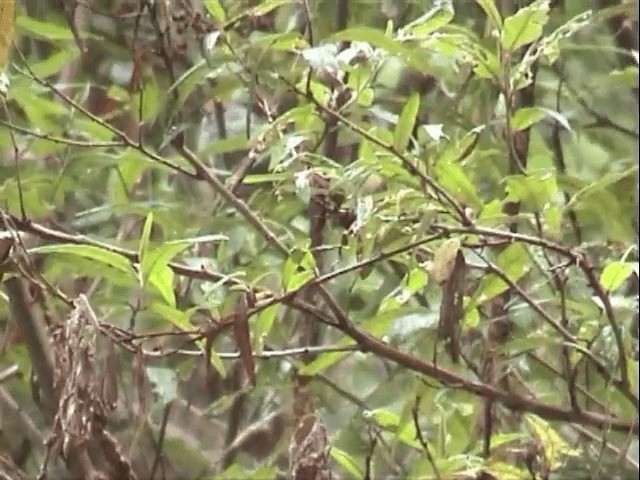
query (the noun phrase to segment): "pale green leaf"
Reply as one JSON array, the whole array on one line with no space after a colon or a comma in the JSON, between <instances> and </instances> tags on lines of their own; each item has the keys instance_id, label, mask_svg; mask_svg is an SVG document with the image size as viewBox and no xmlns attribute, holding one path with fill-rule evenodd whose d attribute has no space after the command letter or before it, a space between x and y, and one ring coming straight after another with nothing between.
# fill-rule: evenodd
<instances>
[{"instance_id":1,"label":"pale green leaf","mask_svg":"<svg viewBox=\"0 0 640 480\"><path fill-rule=\"evenodd\" d=\"M504 20L501 43L506 50L513 51L526 44L531 43L539 39L543 32L543 29L548 20L550 7L549 6L549 0L537 0L530 5L520 9L513 15Z\"/></svg>"},{"instance_id":2,"label":"pale green leaf","mask_svg":"<svg viewBox=\"0 0 640 480\"><path fill-rule=\"evenodd\" d=\"M394 132L394 138L393 145L395 150L401 153L406 150L416 121L417 115L420 105L420 96L418 92L414 92L409 98L403 109Z\"/></svg>"},{"instance_id":3,"label":"pale green leaf","mask_svg":"<svg viewBox=\"0 0 640 480\"><path fill-rule=\"evenodd\" d=\"M454 9L450 1L434 7L414 21L405 26L402 30L403 34L411 35L418 38L423 38L440 29L450 23L454 17Z\"/></svg>"},{"instance_id":4,"label":"pale green leaf","mask_svg":"<svg viewBox=\"0 0 640 480\"><path fill-rule=\"evenodd\" d=\"M174 290L173 287L174 273L172 269L166 265L159 268L155 268L147 278L145 285L152 285L161 294L163 298L171 307L175 307L176 303Z\"/></svg>"},{"instance_id":5,"label":"pale green leaf","mask_svg":"<svg viewBox=\"0 0 640 480\"><path fill-rule=\"evenodd\" d=\"M517 110L513 115L510 122L511 128L515 131L524 130L530 127L544 118L546 114L543 110L537 107L525 107Z\"/></svg>"},{"instance_id":6,"label":"pale green leaf","mask_svg":"<svg viewBox=\"0 0 640 480\"><path fill-rule=\"evenodd\" d=\"M364 473L360 465L360 461L350 454L345 451L338 448L332 446L330 453L333 460L356 480L360 480L364 477Z\"/></svg>"},{"instance_id":7,"label":"pale green leaf","mask_svg":"<svg viewBox=\"0 0 640 480\"><path fill-rule=\"evenodd\" d=\"M611 262L605 266L600 276L600 282L603 288L608 291L613 291L619 288L633 272L635 263L630 262Z\"/></svg>"},{"instance_id":8,"label":"pale green leaf","mask_svg":"<svg viewBox=\"0 0 640 480\"><path fill-rule=\"evenodd\" d=\"M26 31L36 37L52 41L63 40L73 40L73 34L68 27L49 21L43 21L21 15L16 18L16 26L21 30Z\"/></svg>"},{"instance_id":9,"label":"pale green leaf","mask_svg":"<svg viewBox=\"0 0 640 480\"><path fill-rule=\"evenodd\" d=\"M347 356L350 352L327 352L321 354L311 362L300 367L299 372L300 375L311 376L317 375Z\"/></svg>"},{"instance_id":10,"label":"pale green leaf","mask_svg":"<svg viewBox=\"0 0 640 480\"><path fill-rule=\"evenodd\" d=\"M217 22L221 24L226 21L226 14L219 0L205 0L204 6L207 11Z\"/></svg>"},{"instance_id":11,"label":"pale green leaf","mask_svg":"<svg viewBox=\"0 0 640 480\"><path fill-rule=\"evenodd\" d=\"M141 266L145 264L146 260L145 258L148 250L151 231L153 223L153 212L149 211L145 220L141 235L139 242L139 247L138 251L139 261ZM145 276L143 269L142 272L143 276L141 279L142 282Z\"/></svg>"},{"instance_id":12,"label":"pale green leaf","mask_svg":"<svg viewBox=\"0 0 640 480\"><path fill-rule=\"evenodd\" d=\"M178 383L177 372L175 369L171 368L156 367L147 365L146 370L149 380L153 385L154 393L158 396L161 403L165 405L177 398Z\"/></svg>"},{"instance_id":13,"label":"pale green leaf","mask_svg":"<svg viewBox=\"0 0 640 480\"><path fill-rule=\"evenodd\" d=\"M486 15L489 20L490 20L494 27L500 29L502 26L502 19L498 10L495 4L495 0L476 0L476 3L482 8Z\"/></svg>"}]
</instances>

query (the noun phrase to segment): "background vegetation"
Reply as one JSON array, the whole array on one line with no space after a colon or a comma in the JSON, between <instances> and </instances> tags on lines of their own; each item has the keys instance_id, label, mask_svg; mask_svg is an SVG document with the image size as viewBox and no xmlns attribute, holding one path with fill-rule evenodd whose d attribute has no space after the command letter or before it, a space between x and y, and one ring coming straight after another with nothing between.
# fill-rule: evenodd
<instances>
[{"instance_id":1,"label":"background vegetation","mask_svg":"<svg viewBox=\"0 0 640 480\"><path fill-rule=\"evenodd\" d=\"M63 2L1 0L0 5L0 91L0 265L1 273L0 468L10 478L274 478L559 479L634 478L638 475L637 304L637 151L638 55L635 3L627 0L442 0L364 1L82 0Z\"/></svg>"}]
</instances>

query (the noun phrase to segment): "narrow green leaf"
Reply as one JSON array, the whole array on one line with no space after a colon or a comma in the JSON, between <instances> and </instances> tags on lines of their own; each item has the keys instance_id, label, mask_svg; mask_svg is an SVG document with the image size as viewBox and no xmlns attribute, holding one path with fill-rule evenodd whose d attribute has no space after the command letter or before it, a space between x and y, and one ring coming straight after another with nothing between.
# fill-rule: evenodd
<instances>
[{"instance_id":1,"label":"narrow green leaf","mask_svg":"<svg viewBox=\"0 0 640 480\"><path fill-rule=\"evenodd\" d=\"M502 26L502 19L498 10L495 4L495 0L476 0L476 2L484 11L488 19L490 20L494 27L500 29Z\"/></svg>"},{"instance_id":2,"label":"narrow green leaf","mask_svg":"<svg viewBox=\"0 0 640 480\"><path fill-rule=\"evenodd\" d=\"M579 190L574 194L570 201L566 204L565 209L575 208L589 197L599 192L605 191L610 187L616 183L636 173L639 166L635 165L623 171L608 173L602 178L594 182L587 183ZM569 177L565 177L564 182L569 181Z\"/></svg>"},{"instance_id":3,"label":"narrow green leaf","mask_svg":"<svg viewBox=\"0 0 640 480\"><path fill-rule=\"evenodd\" d=\"M279 309L279 305L273 305L261 311L260 311L252 326L252 331L255 341L258 342L265 336L269 334L273 326Z\"/></svg>"},{"instance_id":4,"label":"narrow green leaf","mask_svg":"<svg viewBox=\"0 0 640 480\"><path fill-rule=\"evenodd\" d=\"M248 185L265 183L280 182L288 179L291 177L291 173L287 172L282 172L280 173L274 173L258 174L248 175L243 179L243 184Z\"/></svg>"},{"instance_id":5,"label":"narrow green leaf","mask_svg":"<svg viewBox=\"0 0 640 480\"><path fill-rule=\"evenodd\" d=\"M454 10L450 0L447 2L443 2L428 11L423 15L403 28L402 31L407 34L420 38L426 37L435 31L440 29L450 23L454 17Z\"/></svg>"},{"instance_id":6,"label":"narrow green leaf","mask_svg":"<svg viewBox=\"0 0 640 480\"><path fill-rule=\"evenodd\" d=\"M420 96L418 92L414 92L409 98L403 109L394 132L394 138L393 145L395 150L401 153L406 150L416 121L417 115L420 105Z\"/></svg>"},{"instance_id":7,"label":"narrow green leaf","mask_svg":"<svg viewBox=\"0 0 640 480\"><path fill-rule=\"evenodd\" d=\"M247 137L243 133L238 135L235 135L210 143L199 152L203 157L242 150L247 148Z\"/></svg>"},{"instance_id":8,"label":"narrow green leaf","mask_svg":"<svg viewBox=\"0 0 640 480\"><path fill-rule=\"evenodd\" d=\"M321 354L311 362L300 367L299 372L301 375L310 376L317 375L347 356L350 352L328 352Z\"/></svg>"},{"instance_id":9,"label":"narrow green leaf","mask_svg":"<svg viewBox=\"0 0 640 480\"><path fill-rule=\"evenodd\" d=\"M153 211L150 211L147 215L142 231L139 243L138 256L139 254L139 262L141 266L141 270L142 276L141 280L143 283L145 277L145 273L142 267L146 261L145 259L148 249L150 235L153 223Z\"/></svg>"},{"instance_id":10,"label":"narrow green leaf","mask_svg":"<svg viewBox=\"0 0 640 480\"><path fill-rule=\"evenodd\" d=\"M27 31L36 37L52 41L63 40L73 40L73 35L70 29L50 21L43 21L22 15L19 15L16 20L16 26L21 30Z\"/></svg>"},{"instance_id":11,"label":"narrow green leaf","mask_svg":"<svg viewBox=\"0 0 640 480\"><path fill-rule=\"evenodd\" d=\"M133 273L132 264L127 258L119 254L100 247L89 245L65 244L59 244L57 245L50 245L38 247L29 250L29 253L54 253L75 255L93 260L117 269L126 273Z\"/></svg>"},{"instance_id":12,"label":"narrow green leaf","mask_svg":"<svg viewBox=\"0 0 640 480\"><path fill-rule=\"evenodd\" d=\"M149 308L150 311L160 316L180 329L184 331L189 331L194 330L194 326L190 322L190 315L186 312L174 308L165 303L153 302Z\"/></svg>"},{"instance_id":13,"label":"narrow green leaf","mask_svg":"<svg viewBox=\"0 0 640 480\"><path fill-rule=\"evenodd\" d=\"M359 461L353 456L343 450L332 446L330 453L335 462L339 465L356 480L364 479L364 473L362 469L359 464Z\"/></svg>"},{"instance_id":14,"label":"narrow green leaf","mask_svg":"<svg viewBox=\"0 0 640 480\"><path fill-rule=\"evenodd\" d=\"M38 62L33 63L30 67L34 74L42 78L48 77L58 73L63 67L67 65L80 55L76 47L73 49L65 49L57 52Z\"/></svg>"},{"instance_id":15,"label":"narrow green leaf","mask_svg":"<svg viewBox=\"0 0 640 480\"><path fill-rule=\"evenodd\" d=\"M173 289L174 273L172 269L166 265L159 268L155 268L153 272L149 275L143 285L150 285L156 288L156 289L162 296L165 301L172 307L176 306L175 294Z\"/></svg>"}]
</instances>

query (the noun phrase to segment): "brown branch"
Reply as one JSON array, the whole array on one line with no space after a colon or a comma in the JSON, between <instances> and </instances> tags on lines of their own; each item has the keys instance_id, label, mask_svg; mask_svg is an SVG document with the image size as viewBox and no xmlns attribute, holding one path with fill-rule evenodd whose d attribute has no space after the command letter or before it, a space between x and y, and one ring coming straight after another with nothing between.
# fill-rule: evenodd
<instances>
[{"instance_id":1,"label":"brown branch","mask_svg":"<svg viewBox=\"0 0 640 480\"><path fill-rule=\"evenodd\" d=\"M436 379L454 388L459 388L479 396L493 399L516 411L529 411L548 419L572 422L603 428L609 425L616 430L627 431L631 429L638 431L638 424L626 422L617 418L589 412L576 412L515 395L481 383L472 382L463 377L439 368L430 363L395 349L383 342L357 329L340 309L336 308L332 313L337 317L338 323L331 323L338 329L356 341L360 348L378 356L393 361L406 368ZM122 254L133 261L137 259L137 253L96 242L81 235L74 235L55 231L29 221L24 221L14 218L16 227L50 240L77 243L95 244ZM471 230L476 230L480 234L494 234L499 237L527 240L531 243L541 245L568 255L574 255L569 250L546 240L510 232L472 227L460 228L461 233L467 233ZM196 278L222 280L224 276L201 269L192 268L172 263L171 267L176 273ZM325 313L296 299L291 305L314 314L315 318L331 322Z\"/></svg>"},{"instance_id":2,"label":"brown branch","mask_svg":"<svg viewBox=\"0 0 640 480\"><path fill-rule=\"evenodd\" d=\"M358 342L362 348L380 357L388 359L408 369L425 375L438 380L452 388L458 388L482 397L498 401L513 411L528 412L534 413L546 419L580 424L601 428L610 428L617 431L627 431L632 430L637 433L639 428L637 422L630 422L602 414L583 411L579 412L539 402L535 400L500 390L492 386L474 382L448 371L435 366L431 363L400 351L374 337L351 326L345 328L340 325L339 329Z\"/></svg>"}]
</instances>

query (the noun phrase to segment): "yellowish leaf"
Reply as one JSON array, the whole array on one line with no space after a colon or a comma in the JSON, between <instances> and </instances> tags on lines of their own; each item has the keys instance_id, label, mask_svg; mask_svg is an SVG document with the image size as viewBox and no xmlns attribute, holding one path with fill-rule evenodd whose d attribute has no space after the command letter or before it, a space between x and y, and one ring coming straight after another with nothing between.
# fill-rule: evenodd
<instances>
[{"instance_id":1,"label":"yellowish leaf","mask_svg":"<svg viewBox=\"0 0 640 480\"><path fill-rule=\"evenodd\" d=\"M453 271L458 252L460 248L461 244L459 239L456 238L445 241L435 253L433 264L431 268L431 272L438 283L441 284L447 281L451 275Z\"/></svg>"},{"instance_id":2,"label":"yellowish leaf","mask_svg":"<svg viewBox=\"0 0 640 480\"><path fill-rule=\"evenodd\" d=\"M14 15L14 8L15 0L0 0L0 68L4 67L7 61L13 37Z\"/></svg>"}]
</instances>

